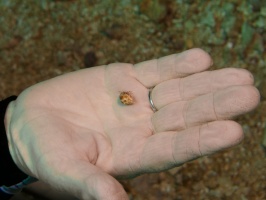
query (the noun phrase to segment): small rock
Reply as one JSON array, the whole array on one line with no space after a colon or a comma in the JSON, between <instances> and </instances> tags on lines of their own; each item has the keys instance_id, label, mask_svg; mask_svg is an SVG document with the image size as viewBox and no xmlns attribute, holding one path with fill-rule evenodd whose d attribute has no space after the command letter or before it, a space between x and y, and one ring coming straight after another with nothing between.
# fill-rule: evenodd
<instances>
[{"instance_id":1,"label":"small rock","mask_svg":"<svg viewBox=\"0 0 266 200\"><path fill-rule=\"evenodd\" d=\"M105 36L109 38L109 39L118 40L122 39L124 35L123 35L125 27L119 24L113 24L111 27L107 28L104 30L102 30L102 32Z\"/></svg>"},{"instance_id":2,"label":"small rock","mask_svg":"<svg viewBox=\"0 0 266 200\"><path fill-rule=\"evenodd\" d=\"M88 68L95 66L95 65L97 62L97 58L95 53L91 51L92 52L87 52L84 56L84 65L87 69Z\"/></svg>"},{"instance_id":3,"label":"small rock","mask_svg":"<svg viewBox=\"0 0 266 200\"><path fill-rule=\"evenodd\" d=\"M14 48L19 45L19 44L23 39L24 38L18 35L17 35L15 36L2 47L0 47L0 50L9 50Z\"/></svg>"},{"instance_id":4,"label":"small rock","mask_svg":"<svg viewBox=\"0 0 266 200\"><path fill-rule=\"evenodd\" d=\"M141 12L147 16L150 19L155 22L158 22L165 17L167 13L167 9L165 5L163 4L158 0L145 0L141 3L140 8Z\"/></svg>"}]
</instances>

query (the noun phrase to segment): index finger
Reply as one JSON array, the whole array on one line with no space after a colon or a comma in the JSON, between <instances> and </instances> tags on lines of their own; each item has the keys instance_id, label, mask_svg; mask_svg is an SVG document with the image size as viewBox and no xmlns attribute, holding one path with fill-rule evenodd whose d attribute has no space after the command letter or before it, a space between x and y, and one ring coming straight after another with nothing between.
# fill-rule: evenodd
<instances>
[{"instance_id":1,"label":"index finger","mask_svg":"<svg viewBox=\"0 0 266 200\"><path fill-rule=\"evenodd\" d=\"M184 77L196 73L203 71L209 68L212 64L212 60L209 54L201 49L196 48L194 49L188 50L178 54L174 54L156 59L151 60L142 62L134 65L134 69L136 73L136 77L142 84L148 88L154 87L156 85L162 82L170 79Z\"/></svg>"}]
</instances>

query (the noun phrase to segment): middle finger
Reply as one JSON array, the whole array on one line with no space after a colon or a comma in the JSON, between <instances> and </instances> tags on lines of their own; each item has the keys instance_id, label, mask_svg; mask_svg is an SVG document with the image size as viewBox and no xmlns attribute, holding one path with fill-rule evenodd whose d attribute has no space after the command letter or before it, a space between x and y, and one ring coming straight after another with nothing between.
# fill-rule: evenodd
<instances>
[{"instance_id":1,"label":"middle finger","mask_svg":"<svg viewBox=\"0 0 266 200\"><path fill-rule=\"evenodd\" d=\"M250 85L244 86L234 86L219 90L213 93L209 93L205 95L200 96L187 101L181 101L169 104L158 110L152 117L152 121L153 127L155 132L172 131L177 131L198 125L208 122L219 120L229 119L235 116L246 113L255 108L258 103L259 99L259 94L258 90L254 87Z\"/></svg>"}]
</instances>

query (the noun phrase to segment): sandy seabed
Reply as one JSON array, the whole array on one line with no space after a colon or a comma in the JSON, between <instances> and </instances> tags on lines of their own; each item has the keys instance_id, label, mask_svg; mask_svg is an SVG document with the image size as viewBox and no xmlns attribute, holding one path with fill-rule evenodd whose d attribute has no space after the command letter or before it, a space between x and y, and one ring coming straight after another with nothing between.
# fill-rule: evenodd
<instances>
[{"instance_id":1,"label":"sandy seabed","mask_svg":"<svg viewBox=\"0 0 266 200\"><path fill-rule=\"evenodd\" d=\"M266 130L266 78L265 52L266 44L266 5L261 1L252 0L248 1L234 0L227 2L221 0L213 1L187 1L131 0L106 1L94 0L70 1L50 0L36 1L32 0L24 1L15 0L11 1L0 0L0 98L19 93L26 88L38 82L72 71L88 67L116 62L123 62L134 63L175 53L198 46L210 53L214 61L211 70L228 67L245 68L254 73L255 83L261 93L261 103L256 110L237 119L242 125L245 133L245 140L235 148L190 162L182 166L163 173L143 175L134 179L122 182L131 199L138 200L184 200L188 199L207 200L230 200L234 199L249 200L259 200L266 199L266 158L261 145L263 134ZM13 198L29 200L42 199L63 199L74 199L63 194L52 192L48 195L45 186L38 185L25 191Z\"/></svg>"}]
</instances>

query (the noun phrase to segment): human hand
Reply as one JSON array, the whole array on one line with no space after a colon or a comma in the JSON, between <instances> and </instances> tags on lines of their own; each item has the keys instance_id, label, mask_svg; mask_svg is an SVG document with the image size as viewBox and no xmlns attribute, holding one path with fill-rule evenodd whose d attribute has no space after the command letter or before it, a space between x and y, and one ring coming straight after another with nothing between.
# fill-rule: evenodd
<instances>
[{"instance_id":1,"label":"human hand","mask_svg":"<svg viewBox=\"0 0 266 200\"><path fill-rule=\"evenodd\" d=\"M211 58L203 51L197 48L181 53L133 65L120 63L86 69L66 74L35 85L25 90L16 101L10 103L6 116L6 126L10 151L13 158L18 167L26 173L39 179L60 190L68 192L82 199L128 199L127 194L116 179L129 178L145 173L158 172L181 165L186 162L238 144L244 136L240 125L228 119L245 113L255 108L259 102L259 93L253 85L253 77L247 70L230 68L213 71L206 71L212 63ZM123 91L130 91L135 100L134 104L126 106L119 102L119 94ZM153 88L151 95L155 106L159 110L154 113L150 107L148 95L149 88Z\"/></svg>"}]
</instances>

